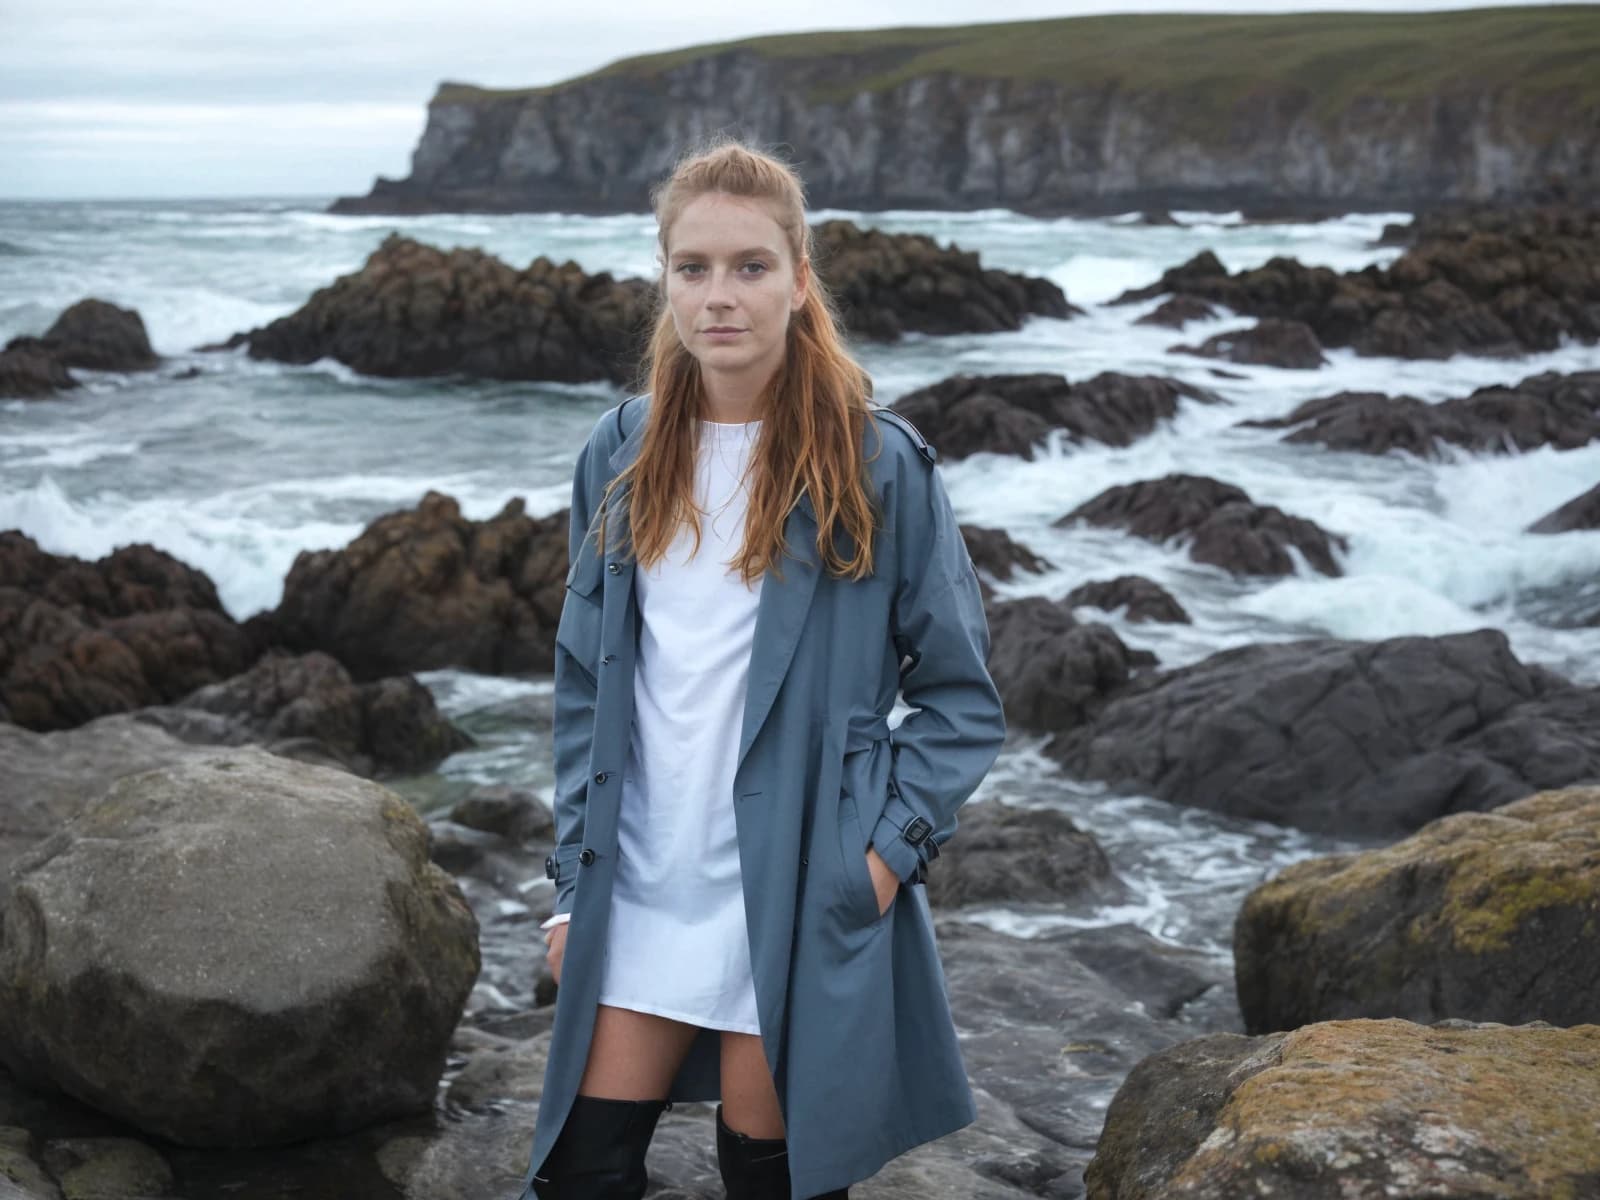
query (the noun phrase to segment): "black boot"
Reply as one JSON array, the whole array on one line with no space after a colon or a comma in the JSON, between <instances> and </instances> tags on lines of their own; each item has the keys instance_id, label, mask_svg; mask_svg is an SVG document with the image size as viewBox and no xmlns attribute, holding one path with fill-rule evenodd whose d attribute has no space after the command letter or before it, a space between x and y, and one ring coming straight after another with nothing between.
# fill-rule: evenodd
<instances>
[{"instance_id":1,"label":"black boot","mask_svg":"<svg viewBox=\"0 0 1600 1200\"><path fill-rule=\"evenodd\" d=\"M720 1103L716 1111L717 1150L720 1171L728 1200L791 1200L786 1139L758 1139L733 1131L725 1124ZM848 1200L848 1189L836 1189L813 1200Z\"/></svg>"},{"instance_id":2,"label":"black boot","mask_svg":"<svg viewBox=\"0 0 1600 1200\"><path fill-rule=\"evenodd\" d=\"M637 1200L644 1195L648 1181L645 1166L646 1152L658 1120L668 1103L662 1100L633 1101L577 1095L554 1146L530 1186L536 1200Z\"/></svg>"}]
</instances>

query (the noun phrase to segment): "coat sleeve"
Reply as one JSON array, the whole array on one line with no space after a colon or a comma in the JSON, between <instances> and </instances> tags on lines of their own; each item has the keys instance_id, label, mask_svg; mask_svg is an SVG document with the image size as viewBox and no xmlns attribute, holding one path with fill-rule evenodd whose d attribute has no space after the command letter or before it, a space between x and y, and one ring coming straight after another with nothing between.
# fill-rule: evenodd
<instances>
[{"instance_id":1,"label":"coat sleeve","mask_svg":"<svg viewBox=\"0 0 1600 1200\"><path fill-rule=\"evenodd\" d=\"M594 730L597 692L595 682L558 641L554 653L553 741L555 782L553 808L557 844L548 869L558 889L553 913L570 913L578 876L578 856L583 847L590 757ZM597 429L580 452L574 473L569 520L569 563L577 565L591 518L592 464L597 454ZM568 589L563 606L588 602L574 597Z\"/></svg>"},{"instance_id":2,"label":"coat sleeve","mask_svg":"<svg viewBox=\"0 0 1600 1200\"><path fill-rule=\"evenodd\" d=\"M895 645L903 664L899 681L905 702L915 709L890 733L893 754L888 801L870 839L880 856L903 881L912 882L956 828L956 811L972 794L997 757L1006 732L1002 701L986 667L990 641L978 580L941 477L932 464L914 456L899 475L896 551L897 588L893 611ZM907 828L919 817L932 826L933 834L917 846L906 840Z\"/></svg>"}]
</instances>

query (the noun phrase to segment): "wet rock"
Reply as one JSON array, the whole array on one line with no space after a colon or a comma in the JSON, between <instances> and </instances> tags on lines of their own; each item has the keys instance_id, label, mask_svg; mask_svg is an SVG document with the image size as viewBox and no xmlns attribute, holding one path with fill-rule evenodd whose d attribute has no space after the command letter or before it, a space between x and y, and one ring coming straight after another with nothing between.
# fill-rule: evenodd
<instances>
[{"instance_id":1,"label":"wet rock","mask_svg":"<svg viewBox=\"0 0 1600 1200\"><path fill-rule=\"evenodd\" d=\"M0 354L0 399L34 399L48 397L59 391L75 388L79 385L63 363L35 338L18 338L12 340Z\"/></svg>"},{"instance_id":2,"label":"wet rock","mask_svg":"<svg viewBox=\"0 0 1600 1200\"><path fill-rule=\"evenodd\" d=\"M270 653L244 673L195 691L173 706L138 710L140 719L161 726L187 742L231 746L258 744L276 754L322 765L335 765L367 778L427 772L454 753L475 743L439 713L430 691L409 674L356 685L345 668L327 654L312 652L302 655Z\"/></svg>"},{"instance_id":3,"label":"wet rock","mask_svg":"<svg viewBox=\"0 0 1600 1200\"><path fill-rule=\"evenodd\" d=\"M552 811L532 791L503 786L479 786L452 806L449 819L460 825L493 834L511 842L524 843L537 839L553 841L555 831Z\"/></svg>"},{"instance_id":4,"label":"wet rock","mask_svg":"<svg viewBox=\"0 0 1600 1200\"><path fill-rule=\"evenodd\" d=\"M1359 354L1442 359L1457 353L1504 356L1556 350L1565 339L1592 344L1600 335L1600 210L1543 209L1498 213L1493 220L1452 230L1424 224L1414 244L1392 263L1342 274L1326 267L1308 267L1286 256L1231 275L1209 250L1166 272L1156 284L1123 293L1114 303L1144 301L1165 293L1194 295L1246 315L1305 322L1323 347L1350 347Z\"/></svg>"},{"instance_id":5,"label":"wet rock","mask_svg":"<svg viewBox=\"0 0 1600 1200\"><path fill-rule=\"evenodd\" d=\"M1570 450L1600 438L1600 372L1579 372L1568 375L1549 372L1525 379L1514 386L1490 386L1433 405L1411 396L1389 397L1379 393L1344 392L1305 402L1284 418L1242 422L1246 426L1292 429L1284 440L1376 455L1399 449L1423 458L1439 458L1441 443L1489 453L1526 451L1546 446Z\"/></svg>"},{"instance_id":6,"label":"wet rock","mask_svg":"<svg viewBox=\"0 0 1600 1200\"><path fill-rule=\"evenodd\" d=\"M477 249L443 250L391 233L359 270L317 291L299 311L239 336L251 357L303 364L329 356L365 374L393 377L425 377L459 374L478 378L557 381L626 380L632 373L654 306L653 290L643 279L615 280L609 273L587 274L574 262L557 264L541 255L521 271Z\"/></svg>"},{"instance_id":7,"label":"wet rock","mask_svg":"<svg viewBox=\"0 0 1600 1200\"><path fill-rule=\"evenodd\" d=\"M34 730L64 729L106 714L177 700L196 689L242 672L257 656L260 646L224 611L208 576L147 544L124 546L94 563L46 553L19 531L0 532L0 707L12 722Z\"/></svg>"},{"instance_id":8,"label":"wet rock","mask_svg":"<svg viewBox=\"0 0 1600 1200\"><path fill-rule=\"evenodd\" d=\"M1448 1017L1518 1024L1539 1019L1558 1025L1600 1024L1600 957L1589 951L1600 901L1600 788L1582 788L1542 793L1483 813L1457 813L1430 823L1402 842L1381 849L1302 861L1250 893L1237 916L1234 943L1238 996L1248 1031L1263 1032L1337 1018L1391 1016L1426 1022Z\"/></svg>"},{"instance_id":9,"label":"wet rock","mask_svg":"<svg viewBox=\"0 0 1600 1200\"><path fill-rule=\"evenodd\" d=\"M1600 529L1600 484L1547 514L1528 527L1529 533L1552 534L1575 531Z\"/></svg>"},{"instance_id":10,"label":"wet rock","mask_svg":"<svg viewBox=\"0 0 1600 1200\"><path fill-rule=\"evenodd\" d=\"M926 886L929 903L937 907L985 904L1055 903L1087 897L1107 903L1124 899L1127 891L1114 875L1108 858L1092 835L1078 828L1064 812L1048 808L1028 809L996 802L963 805L959 812L957 833L929 868Z\"/></svg>"},{"instance_id":11,"label":"wet rock","mask_svg":"<svg viewBox=\"0 0 1600 1200\"><path fill-rule=\"evenodd\" d=\"M1407 833L1449 812L1486 810L1537 791L1600 778L1600 689L1578 687L1545 670L1518 662L1501 632L1486 630L1466 634L1353 643L1328 639L1237 648L1177 670L1143 677L1095 712L1091 721L1052 740L1045 750L1075 774L1174 802L1312 830L1355 835Z\"/></svg>"},{"instance_id":12,"label":"wet rock","mask_svg":"<svg viewBox=\"0 0 1600 1200\"><path fill-rule=\"evenodd\" d=\"M1190 295L1176 295L1163 302L1151 312L1137 319L1134 323L1141 325L1152 325L1181 330L1188 322L1215 319L1219 314L1216 308L1201 298Z\"/></svg>"},{"instance_id":13,"label":"wet rock","mask_svg":"<svg viewBox=\"0 0 1600 1200\"><path fill-rule=\"evenodd\" d=\"M64 366L113 371L132 371L153 368L160 362L152 349L141 315L136 311L91 298L75 303L61 313L40 341Z\"/></svg>"},{"instance_id":14,"label":"wet rock","mask_svg":"<svg viewBox=\"0 0 1600 1200\"><path fill-rule=\"evenodd\" d=\"M1092 441L1119 447L1130 445L1176 414L1182 399L1218 404L1220 397L1201 388L1163 377L1122 375L1108 371L1076 385L1055 374L984 376L958 375L904 396L892 406L920 428L945 459L957 459L981 452L1013 454L1030 460L1052 430L1061 429L1073 442Z\"/></svg>"},{"instance_id":15,"label":"wet rock","mask_svg":"<svg viewBox=\"0 0 1600 1200\"><path fill-rule=\"evenodd\" d=\"M1163 478L1110 488L1053 523L1058 527L1084 522L1097 526L1121 528L1136 536L1161 543L1180 537L1189 539L1189 558L1242 575L1278 576L1295 574L1296 565L1291 548L1316 570L1333 577L1342 574L1333 551L1348 548L1344 537L1326 532L1311 521L1288 514L1275 507L1256 505L1242 489L1205 477L1175 474Z\"/></svg>"},{"instance_id":16,"label":"wet rock","mask_svg":"<svg viewBox=\"0 0 1600 1200\"><path fill-rule=\"evenodd\" d=\"M118 1197L137 1197L141 1200L159 1200L179 1197L170 1165L158 1150L132 1137L54 1139L44 1146L43 1164L59 1187L59 1194L66 1200L113 1200Z\"/></svg>"},{"instance_id":17,"label":"wet rock","mask_svg":"<svg viewBox=\"0 0 1600 1200\"><path fill-rule=\"evenodd\" d=\"M1001 332L1019 329L1029 315L1066 318L1083 312L1069 303L1060 288L1046 279L983 268L976 253L941 245L927 235L867 229L837 218L813 226L813 248L820 277L825 281L850 332L874 340L892 342L909 332L936 335Z\"/></svg>"},{"instance_id":18,"label":"wet rock","mask_svg":"<svg viewBox=\"0 0 1600 1200\"><path fill-rule=\"evenodd\" d=\"M263 640L297 652L323 650L338 659L358 681L415 671L455 666L488 674L550 672L553 661L553 639L565 593L568 513L564 510L541 519L526 516L521 498L511 500L498 515L480 522L464 518L455 499L430 491L413 510L385 514L343 549L299 553L285 581L279 608L251 619L252 630Z\"/></svg>"},{"instance_id":19,"label":"wet rock","mask_svg":"<svg viewBox=\"0 0 1600 1200\"><path fill-rule=\"evenodd\" d=\"M1180 345L1169 348L1169 352L1224 359L1235 363L1273 366L1291 369L1318 369L1327 362L1313 331L1302 322L1269 318L1248 329L1223 332L1215 335L1196 347Z\"/></svg>"},{"instance_id":20,"label":"wet rock","mask_svg":"<svg viewBox=\"0 0 1600 1200\"><path fill-rule=\"evenodd\" d=\"M1014 578L1017 569L1037 573L1052 569L1051 563L1011 538L1003 529L964 524L959 527L976 570L980 571L980 588L986 600L995 592L987 578L1006 581Z\"/></svg>"},{"instance_id":21,"label":"wet rock","mask_svg":"<svg viewBox=\"0 0 1600 1200\"><path fill-rule=\"evenodd\" d=\"M1038 597L1027 597L994 605L987 610L992 644L987 667L1003 699L1008 718L1027 729L1058 731L1071 728L1085 720L1111 695L1127 683L1133 671L1156 662L1149 652L1130 650L1109 627L1101 624L1080 624L1071 614L1071 605Z\"/></svg>"},{"instance_id":22,"label":"wet rock","mask_svg":"<svg viewBox=\"0 0 1600 1200\"><path fill-rule=\"evenodd\" d=\"M1191 618L1175 598L1157 583L1143 577L1130 575L1102 581L1091 581L1072 590L1065 598L1064 604L1069 607L1093 607L1112 612L1122 609L1129 622L1192 623Z\"/></svg>"},{"instance_id":23,"label":"wet rock","mask_svg":"<svg viewBox=\"0 0 1600 1200\"><path fill-rule=\"evenodd\" d=\"M1329 1022L1254 1038L1222 1034L1188 1041L1140 1062L1117 1093L1085 1179L1092 1200L1183 1195L1201 1200L1235 1200L1240 1196L1281 1195L1317 1200L1387 1196L1585 1195L1600 1178L1600 1141L1592 1136L1600 1111L1600 1027L1557 1028L1460 1023L1429 1026L1388 1020Z\"/></svg>"},{"instance_id":24,"label":"wet rock","mask_svg":"<svg viewBox=\"0 0 1600 1200\"><path fill-rule=\"evenodd\" d=\"M0 947L0 1059L25 1082L55 1087L140 1130L182 1144L208 1146L268 1145L342 1133L379 1121L431 1109L451 1033L479 967L476 921L451 879L427 861L427 828L405 802L373 783L246 749L222 752L119 779L65 828L14 862L0 917L8 935Z\"/></svg>"}]
</instances>

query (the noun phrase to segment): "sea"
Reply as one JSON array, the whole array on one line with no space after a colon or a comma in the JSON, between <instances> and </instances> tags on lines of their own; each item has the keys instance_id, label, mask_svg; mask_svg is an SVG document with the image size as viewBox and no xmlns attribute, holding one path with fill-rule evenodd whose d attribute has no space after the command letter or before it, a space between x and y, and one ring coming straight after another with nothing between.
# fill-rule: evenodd
<instances>
[{"instance_id":1,"label":"sea","mask_svg":"<svg viewBox=\"0 0 1600 1200\"><path fill-rule=\"evenodd\" d=\"M1281 255L1346 271L1391 260L1401 251L1377 244L1384 226L1408 213L1357 214L1311 223L1247 223L1236 213L1177 212L1177 225L1147 225L1138 217L1037 219L1004 211L827 213L893 231L918 231L978 252L986 265L1052 278L1087 315L1070 320L1032 319L1018 332L858 345L882 403L956 373L1058 372L1078 381L1104 371L1165 375L1213 389L1226 405L1186 404L1176 419L1127 449L1054 440L1032 461L986 454L938 466L961 521L1002 528L1053 565L998 586L1002 597L1063 595L1081 582L1135 572L1162 583L1194 617L1192 625L1127 624L1118 615L1083 611L1174 667L1234 646L1315 637L1370 639L1500 628L1520 658L1587 684L1600 684L1600 630L1578 624L1600 609L1600 531L1536 537L1525 526L1600 481L1600 443L1564 452L1369 456L1281 443L1279 432L1240 426L1341 390L1378 391L1437 401L1543 372L1600 369L1600 347L1575 345L1517 359L1396 360L1328 350L1329 366L1311 372L1215 363L1169 350L1253 322L1229 314L1176 331L1133 324L1157 302L1111 308L1106 301L1209 248L1232 271ZM85 387L46 401L0 401L0 529L20 529L49 552L93 560L127 543L147 542L208 573L234 618L274 607L297 553L346 545L380 514L412 507L430 489L454 495L467 517L487 518L516 496L536 515L566 506L573 458L598 415L626 394L616 386L367 378L332 360L293 367L196 349L295 311L314 290L357 268L391 230L440 246L476 246L519 266L539 255L626 277L655 272L654 226L649 216L502 215L334 216L318 198L0 204L0 339L43 332L65 306L90 295L139 310L163 365L145 374L77 372ZM1008 934L1131 922L1161 941L1228 959L1233 915L1244 893L1290 862L1358 843L1177 807L1066 777L1041 751L1044 738L1016 732L973 801L1063 808L1100 840L1129 893L1118 905L993 906L963 914ZM1189 560L1184 551L1104 530L1052 528L1054 519L1107 488L1176 472L1210 475L1348 538L1339 579L1302 568L1289 579L1239 579ZM482 783L552 792L548 726L526 716L548 706L550 678L496 678L447 669L421 674L446 713L479 741L426 776L391 783L431 817ZM528 888L544 874L529 860Z\"/></svg>"}]
</instances>

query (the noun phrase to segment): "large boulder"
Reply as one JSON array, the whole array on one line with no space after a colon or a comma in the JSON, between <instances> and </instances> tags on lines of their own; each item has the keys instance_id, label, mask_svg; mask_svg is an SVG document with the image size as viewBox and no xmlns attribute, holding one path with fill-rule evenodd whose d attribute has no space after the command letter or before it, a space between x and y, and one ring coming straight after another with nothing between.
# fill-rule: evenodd
<instances>
[{"instance_id":1,"label":"large boulder","mask_svg":"<svg viewBox=\"0 0 1600 1200\"><path fill-rule=\"evenodd\" d=\"M1154 285L1125 292L1115 303L1141 302L1165 293L1193 295L1244 314L1305 322L1324 347L1352 347L1358 354L1443 359L1457 353L1503 356L1556 350L1566 339L1593 344L1600 336L1600 210L1524 210L1451 229L1423 225L1413 246L1392 262L1342 274L1328 267L1308 267L1286 256L1231 275L1210 250L1165 273Z\"/></svg>"},{"instance_id":2,"label":"large boulder","mask_svg":"<svg viewBox=\"0 0 1600 1200\"><path fill-rule=\"evenodd\" d=\"M1541 534L1552 534L1575 531L1600 529L1600 483L1592 488L1548 513L1530 525L1527 532Z\"/></svg>"},{"instance_id":3,"label":"large boulder","mask_svg":"<svg viewBox=\"0 0 1600 1200\"><path fill-rule=\"evenodd\" d=\"M1177 414L1182 399L1206 403L1221 402L1216 394L1171 378L1105 372L1075 385L1062 376L1048 373L989 376L957 375L903 396L893 407L915 423L939 449L941 456L953 460L984 451L1016 455L1031 460L1051 432L1060 429L1074 442L1091 441L1118 447L1128 446Z\"/></svg>"},{"instance_id":4,"label":"large boulder","mask_svg":"<svg viewBox=\"0 0 1600 1200\"><path fill-rule=\"evenodd\" d=\"M17 531L0 532L0 718L37 730L65 729L105 714L175 701L198 688L238 674L256 659L260 645L224 611L209 577L156 548L142 544L126 546L93 563L43 552L34 541Z\"/></svg>"},{"instance_id":5,"label":"large boulder","mask_svg":"<svg viewBox=\"0 0 1600 1200\"><path fill-rule=\"evenodd\" d=\"M1234 1200L1246 1196L1282 1196L1305 1200L1427 1196L1456 1200L1508 1196L1590 1196L1600 1176L1600 1026L1568 1028L1451 1022L1429 1027L1398 1020L1326 1022L1254 1038L1223 1033L1187 1041L1143 1060L1129 1075L1109 1107L1095 1157L1084 1174L1090 1200L1148 1200L1180 1196L1197 1200Z\"/></svg>"},{"instance_id":6,"label":"large boulder","mask_svg":"<svg viewBox=\"0 0 1600 1200\"><path fill-rule=\"evenodd\" d=\"M381 1120L431 1110L452 1031L479 968L476 920L450 877L429 862L427 828L408 805L380 785L247 749L219 752L120 779L67 826L16 861L0 912L0 1061L27 1082L54 1087L145 1132L189 1146L262 1146L344 1133Z\"/></svg>"},{"instance_id":7,"label":"large boulder","mask_svg":"<svg viewBox=\"0 0 1600 1200\"><path fill-rule=\"evenodd\" d=\"M1318 369L1327 362L1314 332L1302 322L1269 317L1250 328L1219 333L1197 346L1172 346L1168 352L1223 359L1238 364L1267 365L1293 369Z\"/></svg>"},{"instance_id":8,"label":"large boulder","mask_svg":"<svg viewBox=\"0 0 1600 1200\"><path fill-rule=\"evenodd\" d=\"M1288 514L1275 507L1256 505L1242 489L1207 477L1175 474L1110 488L1052 523L1059 528L1079 523L1126 529L1130 534L1158 542L1187 538L1190 558L1242 575L1281 576L1295 574L1296 564L1291 548L1322 574L1336 576L1342 573L1333 552L1348 547L1343 536L1328 533L1309 520Z\"/></svg>"},{"instance_id":9,"label":"large boulder","mask_svg":"<svg viewBox=\"0 0 1600 1200\"><path fill-rule=\"evenodd\" d=\"M286 579L280 607L246 622L261 639L297 652L322 650L339 659L357 680L452 666L489 674L551 671L553 640L563 601L567 556L568 513L564 510L541 519L527 516L521 498L510 500L498 515L480 522L463 518L456 500L430 490L414 509L381 516L344 549L299 553Z\"/></svg>"},{"instance_id":10,"label":"large boulder","mask_svg":"<svg viewBox=\"0 0 1600 1200\"><path fill-rule=\"evenodd\" d=\"M1126 575L1107 580L1090 581L1075 588L1065 597L1064 603L1069 607L1093 607L1110 612L1123 611L1127 622L1192 623L1190 616L1172 594L1153 581L1137 575Z\"/></svg>"},{"instance_id":11,"label":"large boulder","mask_svg":"<svg viewBox=\"0 0 1600 1200\"><path fill-rule=\"evenodd\" d=\"M141 709L136 713L142 721L157 724L189 743L232 746L256 744L285 757L339 767L367 777L414 774L430 770L450 755L475 743L439 712L430 691L409 674L356 684L342 665L322 652L300 655L271 652L242 674L193 692L174 705Z\"/></svg>"},{"instance_id":12,"label":"large boulder","mask_svg":"<svg viewBox=\"0 0 1600 1200\"><path fill-rule=\"evenodd\" d=\"M1579 687L1541 668L1522 665L1499 630L1355 643L1326 639L1236 648L1175 671L1145 675L1046 746L1047 752L1074 773L1178 803L1307 829L1359 835L1405 833L1449 812L1486 810L1544 789L1600 779L1600 689Z\"/></svg>"},{"instance_id":13,"label":"large boulder","mask_svg":"<svg viewBox=\"0 0 1600 1200\"><path fill-rule=\"evenodd\" d=\"M1430 823L1413 836L1384 849L1306 860L1291 866L1249 894L1237 917L1234 939L1237 992L1250 1032L1278 1030L1335 1018L1391 1016L1426 1022L1450 1017L1518 1024L1539 1019L1559 1025L1600 1024L1600 954L1594 953L1600 912L1600 787L1541 793L1484 813L1457 813Z\"/></svg>"},{"instance_id":14,"label":"large boulder","mask_svg":"<svg viewBox=\"0 0 1600 1200\"><path fill-rule=\"evenodd\" d=\"M1420 457L1437 458L1446 443L1481 453L1526 451L1546 446L1564 450L1586 445L1600 436L1600 371L1567 374L1546 372L1510 386L1493 385L1477 389L1469 395L1433 404L1410 396L1390 397L1380 393L1344 392L1304 402L1285 417L1242 422L1247 426L1291 429L1283 440L1378 455L1399 449Z\"/></svg>"},{"instance_id":15,"label":"large boulder","mask_svg":"<svg viewBox=\"0 0 1600 1200\"><path fill-rule=\"evenodd\" d=\"M1051 569L1051 563L1012 538L1002 529L966 524L961 524L960 530L973 565L980 573L980 589L986 600L995 592L988 578L1008 582L1019 570L1038 573Z\"/></svg>"},{"instance_id":16,"label":"large boulder","mask_svg":"<svg viewBox=\"0 0 1600 1200\"><path fill-rule=\"evenodd\" d=\"M491 379L622 382L632 376L655 303L653 288L641 279L616 280L608 273L589 275L571 261L559 265L541 255L521 271L476 248L443 250L391 233L360 269L319 290L296 312L229 340L226 346L247 345L250 356L303 364L329 356L365 374L394 377L424 377L457 374Z\"/></svg>"},{"instance_id":17,"label":"large boulder","mask_svg":"<svg viewBox=\"0 0 1600 1200\"><path fill-rule=\"evenodd\" d=\"M987 611L991 640L988 669L1002 697L1008 719L1026 729L1055 732L1077 727L1101 707L1108 698L1126 685L1135 670L1155 664L1153 654L1128 648L1111 628L1100 623L1082 624L1074 618L1069 604L1038 597L1026 597L993 605Z\"/></svg>"},{"instance_id":18,"label":"large boulder","mask_svg":"<svg viewBox=\"0 0 1600 1200\"><path fill-rule=\"evenodd\" d=\"M136 310L123 308L101 300L90 298L75 303L62 312L39 341L66 366L100 370L125 371L151 369L160 362L152 348L141 316Z\"/></svg>"},{"instance_id":19,"label":"large boulder","mask_svg":"<svg viewBox=\"0 0 1600 1200\"><path fill-rule=\"evenodd\" d=\"M928 235L864 229L845 219L824 221L813 227L813 249L818 272L836 301L842 318L851 332L872 340L895 341L908 332L935 335L1002 332L1018 329L1030 314L1061 318L1081 314L1049 280L982 267L977 253L940 245Z\"/></svg>"}]
</instances>

